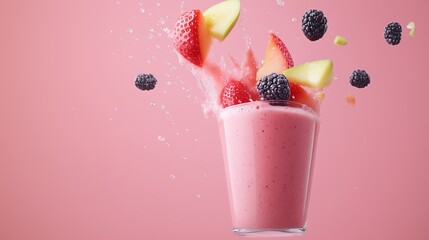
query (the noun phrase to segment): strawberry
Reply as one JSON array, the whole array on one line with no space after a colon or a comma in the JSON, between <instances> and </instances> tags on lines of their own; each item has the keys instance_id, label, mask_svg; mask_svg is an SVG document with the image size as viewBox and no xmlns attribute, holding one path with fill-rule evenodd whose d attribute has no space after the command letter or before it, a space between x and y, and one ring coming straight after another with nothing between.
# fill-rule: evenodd
<instances>
[{"instance_id":1,"label":"strawberry","mask_svg":"<svg viewBox=\"0 0 429 240\"><path fill-rule=\"evenodd\" d=\"M192 63L200 67L203 65L204 61L207 56L212 42L212 38L206 25L204 17L200 10L192 10L182 14L177 21L175 26L174 33L174 47L184 58L188 60Z\"/></svg>"},{"instance_id":2,"label":"strawberry","mask_svg":"<svg viewBox=\"0 0 429 240\"><path fill-rule=\"evenodd\" d=\"M269 40L264 60L264 63L258 71L257 74L257 80L272 73L281 73L285 70L289 68L294 66L294 63L290 53L287 48L284 42L277 36L273 33L270 33Z\"/></svg>"},{"instance_id":3,"label":"strawberry","mask_svg":"<svg viewBox=\"0 0 429 240\"><path fill-rule=\"evenodd\" d=\"M243 83L243 82L231 79L225 86L222 91L220 97L220 102L223 107L227 107L238 104L253 101L252 95L248 89Z\"/></svg>"},{"instance_id":4,"label":"strawberry","mask_svg":"<svg viewBox=\"0 0 429 240\"><path fill-rule=\"evenodd\" d=\"M297 83L289 81L291 95L289 100L295 102L303 104L311 108L315 111L318 112L319 108L319 104L302 86Z\"/></svg>"}]
</instances>

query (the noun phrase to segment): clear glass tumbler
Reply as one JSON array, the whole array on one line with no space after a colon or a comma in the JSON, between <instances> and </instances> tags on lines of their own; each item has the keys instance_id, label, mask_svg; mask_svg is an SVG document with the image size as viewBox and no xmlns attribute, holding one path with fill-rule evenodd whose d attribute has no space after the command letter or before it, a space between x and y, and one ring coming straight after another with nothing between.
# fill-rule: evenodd
<instances>
[{"instance_id":1,"label":"clear glass tumbler","mask_svg":"<svg viewBox=\"0 0 429 240\"><path fill-rule=\"evenodd\" d=\"M298 103L283 101L255 101L225 108L218 113L218 120L228 186L230 205L234 232L239 235L268 237L273 236L300 235L305 232L307 214L317 138L319 126L319 115L310 108Z\"/></svg>"}]
</instances>

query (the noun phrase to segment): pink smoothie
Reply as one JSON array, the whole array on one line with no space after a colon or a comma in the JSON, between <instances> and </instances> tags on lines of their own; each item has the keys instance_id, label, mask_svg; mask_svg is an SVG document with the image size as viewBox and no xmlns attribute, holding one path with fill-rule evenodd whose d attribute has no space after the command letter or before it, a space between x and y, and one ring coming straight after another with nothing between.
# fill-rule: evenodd
<instances>
[{"instance_id":1,"label":"pink smoothie","mask_svg":"<svg viewBox=\"0 0 429 240\"><path fill-rule=\"evenodd\" d=\"M267 102L258 101L234 106L222 110L218 115L230 199L233 224L235 232L264 230L269 231L275 230L282 231L304 231L305 227L313 163L319 123L318 115L304 106L297 104L293 107L289 106L272 106Z\"/></svg>"}]
</instances>

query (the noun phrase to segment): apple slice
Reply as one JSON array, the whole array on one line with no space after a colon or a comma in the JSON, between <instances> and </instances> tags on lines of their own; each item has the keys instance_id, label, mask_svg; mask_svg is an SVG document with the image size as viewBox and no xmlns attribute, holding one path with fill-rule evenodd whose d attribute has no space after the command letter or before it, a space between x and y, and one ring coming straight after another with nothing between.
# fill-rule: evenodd
<instances>
[{"instance_id":1,"label":"apple slice","mask_svg":"<svg viewBox=\"0 0 429 240\"><path fill-rule=\"evenodd\" d=\"M196 65L201 67L208 54L212 42L212 38L206 26L204 16L200 10L192 10L182 14L177 21L175 26L174 33L174 47L183 57L191 62Z\"/></svg>"},{"instance_id":2,"label":"apple slice","mask_svg":"<svg viewBox=\"0 0 429 240\"><path fill-rule=\"evenodd\" d=\"M240 13L240 0L226 0L212 6L206 10L203 14L206 22L206 24L209 29L211 35L220 41L223 41L228 35L235 25L239 17Z\"/></svg>"},{"instance_id":3,"label":"apple slice","mask_svg":"<svg viewBox=\"0 0 429 240\"><path fill-rule=\"evenodd\" d=\"M270 33L269 38L268 47L267 47L263 65L261 67L258 71L256 76L258 80L265 76L266 76L272 73L281 73L285 70L289 68L294 66L294 63L292 57L283 41L277 36L273 33Z\"/></svg>"},{"instance_id":4,"label":"apple slice","mask_svg":"<svg viewBox=\"0 0 429 240\"><path fill-rule=\"evenodd\" d=\"M317 61L309 62L287 69L283 73L289 81L297 83L301 85L313 88L320 90L326 87L331 83L333 76L333 64L332 60L326 59L328 60L321 60Z\"/></svg>"}]
</instances>

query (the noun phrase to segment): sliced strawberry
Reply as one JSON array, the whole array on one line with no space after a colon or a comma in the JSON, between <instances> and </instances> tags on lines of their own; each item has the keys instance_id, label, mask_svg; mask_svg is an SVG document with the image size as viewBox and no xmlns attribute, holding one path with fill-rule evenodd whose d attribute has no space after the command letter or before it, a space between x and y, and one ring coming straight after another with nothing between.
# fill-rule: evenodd
<instances>
[{"instance_id":1,"label":"sliced strawberry","mask_svg":"<svg viewBox=\"0 0 429 240\"><path fill-rule=\"evenodd\" d=\"M277 36L273 33L270 33L269 38L268 47L267 47L263 65L257 72L257 80L272 73L281 73L285 70L289 68L294 66L294 63L292 57L283 41Z\"/></svg>"},{"instance_id":2,"label":"sliced strawberry","mask_svg":"<svg viewBox=\"0 0 429 240\"><path fill-rule=\"evenodd\" d=\"M221 93L220 98L220 102L223 107L226 107L242 103L249 102L253 100L254 100L251 93L250 93L248 89L243 83L243 82L231 79L227 84L226 84Z\"/></svg>"},{"instance_id":3,"label":"sliced strawberry","mask_svg":"<svg viewBox=\"0 0 429 240\"><path fill-rule=\"evenodd\" d=\"M174 43L175 49L186 59L198 66L202 66L207 56L212 42L212 38L209 33L208 29L205 24L204 16L200 10L192 10L182 14L177 21L175 26L174 33L175 38Z\"/></svg>"},{"instance_id":4,"label":"sliced strawberry","mask_svg":"<svg viewBox=\"0 0 429 240\"><path fill-rule=\"evenodd\" d=\"M299 103L304 104L312 109L317 112L319 111L319 105L318 101L313 98L311 94L306 91L302 86L297 83L289 81L291 95L289 100L295 102Z\"/></svg>"}]
</instances>

